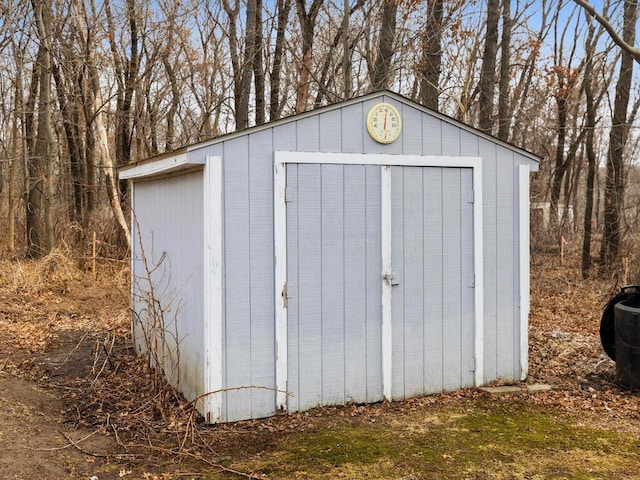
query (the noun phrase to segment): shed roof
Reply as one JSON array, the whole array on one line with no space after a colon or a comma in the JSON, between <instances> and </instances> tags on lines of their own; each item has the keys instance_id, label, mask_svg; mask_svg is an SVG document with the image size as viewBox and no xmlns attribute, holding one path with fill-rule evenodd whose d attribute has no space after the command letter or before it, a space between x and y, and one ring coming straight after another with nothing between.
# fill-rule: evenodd
<instances>
[{"instance_id":1,"label":"shed roof","mask_svg":"<svg viewBox=\"0 0 640 480\"><path fill-rule=\"evenodd\" d=\"M451 117L426 107L397 93L387 90L382 90L336 103L283 118L257 126L247 128L195 143L150 157L120 168L118 176L122 179L128 179L170 172L192 166L188 158L187 153L235 138L303 119L323 113L366 101L377 97L386 96L417 109L442 121L507 148L531 160L539 163L541 158L533 153L485 133L471 126L465 124Z\"/></svg>"}]
</instances>

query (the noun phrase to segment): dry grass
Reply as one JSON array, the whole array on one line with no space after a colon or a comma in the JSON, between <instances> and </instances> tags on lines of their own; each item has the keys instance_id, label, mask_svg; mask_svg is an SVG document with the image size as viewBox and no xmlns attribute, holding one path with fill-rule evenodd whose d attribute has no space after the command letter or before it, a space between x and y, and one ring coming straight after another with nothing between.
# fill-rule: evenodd
<instances>
[{"instance_id":1,"label":"dry grass","mask_svg":"<svg viewBox=\"0 0 640 480\"><path fill-rule=\"evenodd\" d=\"M602 309L618 288L612 280L582 280L577 269L577 258L569 256L563 265L555 255L533 256L530 330L530 381L554 384L553 392L489 400L474 389L389 404L327 408L305 413L213 427L204 426L193 409L169 386L158 388L144 360L133 355L130 346L128 269L120 262L101 262L97 281L59 250L40 262L0 262L0 326L5 334L0 341L0 371L37 380L55 391L63 401L65 421L74 428L101 432L116 441L111 460L144 478L179 478L180 473L191 472L193 478L217 478L228 466L240 472L255 471L270 478L452 478L537 478L532 472L543 463L560 477L595 478L581 468L587 463L598 478L625 473L615 463L627 468L638 457L618 458L613 448L596 462L604 440L615 447L640 434L640 401L636 396L618 389L613 383L615 364L606 357L599 343L599 323ZM538 435L541 447L528 458L517 451L523 435L517 420L526 409L529 435ZM571 434L593 440L581 443L580 449L567 451L571 438L554 433L554 422ZM562 470L562 458L568 454L577 460ZM398 431L407 439L397 442ZM418 444L422 457L414 457ZM315 448L321 456L308 455Z\"/></svg>"}]
</instances>

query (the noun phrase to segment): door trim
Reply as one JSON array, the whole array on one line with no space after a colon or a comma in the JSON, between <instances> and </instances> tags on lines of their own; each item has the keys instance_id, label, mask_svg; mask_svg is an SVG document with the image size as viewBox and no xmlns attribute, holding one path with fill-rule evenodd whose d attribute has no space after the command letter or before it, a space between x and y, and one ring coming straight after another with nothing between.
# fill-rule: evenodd
<instances>
[{"instance_id":1,"label":"door trim","mask_svg":"<svg viewBox=\"0 0 640 480\"><path fill-rule=\"evenodd\" d=\"M520 165L518 169L518 199L519 223L518 227L519 231L519 278L520 292L519 292L520 304L520 379L525 380L528 374L528 320L530 309L530 269L529 256L530 242L529 233L530 229L529 188L529 176L530 170L528 165Z\"/></svg>"},{"instance_id":2,"label":"door trim","mask_svg":"<svg viewBox=\"0 0 640 480\"><path fill-rule=\"evenodd\" d=\"M476 387L483 383L484 334L483 317L483 278L482 161L481 157L430 156L307 152L275 151L274 156L274 234L275 286L276 408L287 412L288 346L287 310L287 242L286 201L286 167L287 163L308 164L376 165L382 166L382 200L391 196L390 181L385 182L385 177L390 178L390 166L406 166L472 168L474 196L473 204L474 264L475 281L474 296L474 355L475 367L474 378ZM383 318L382 323L383 394L386 399L391 399L391 288L389 283L387 295L384 286L387 282L383 280L382 303ZM390 201L386 208L382 201L382 266L391 265ZM385 217L389 223L385 229Z\"/></svg>"}]
</instances>

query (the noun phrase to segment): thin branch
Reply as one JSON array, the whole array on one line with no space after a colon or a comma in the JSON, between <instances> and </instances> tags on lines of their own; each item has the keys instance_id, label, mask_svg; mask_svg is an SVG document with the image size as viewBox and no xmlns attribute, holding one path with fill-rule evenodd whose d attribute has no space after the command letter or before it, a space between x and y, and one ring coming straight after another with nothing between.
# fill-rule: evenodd
<instances>
[{"instance_id":1,"label":"thin branch","mask_svg":"<svg viewBox=\"0 0 640 480\"><path fill-rule=\"evenodd\" d=\"M640 63L640 49L634 47L623 40L609 20L596 11L595 7L585 0L574 0L574 2L580 6L589 14L607 31L614 42L633 58L635 62Z\"/></svg>"}]
</instances>

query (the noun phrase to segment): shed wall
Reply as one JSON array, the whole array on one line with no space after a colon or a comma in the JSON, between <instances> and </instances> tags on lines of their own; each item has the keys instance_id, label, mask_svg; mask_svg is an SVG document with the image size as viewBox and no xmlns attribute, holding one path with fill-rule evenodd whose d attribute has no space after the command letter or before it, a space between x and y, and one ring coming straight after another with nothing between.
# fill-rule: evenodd
<instances>
[{"instance_id":1,"label":"shed wall","mask_svg":"<svg viewBox=\"0 0 640 480\"><path fill-rule=\"evenodd\" d=\"M170 381L190 400L203 393L204 368L203 277L203 177L202 170L150 181L136 182L132 200L133 215L132 242L133 277L132 286L135 316L134 321L134 337L135 347L138 352L147 352L148 342L159 345L157 356L151 353L152 362L160 361ZM138 224L137 217L143 220Z\"/></svg>"},{"instance_id":2,"label":"shed wall","mask_svg":"<svg viewBox=\"0 0 640 480\"><path fill-rule=\"evenodd\" d=\"M519 331L519 289L517 192L513 183L517 181L517 165L535 165L530 159L465 130L387 96L350 105L240 136L189 152L190 156L218 155L222 157L225 199L223 219L224 227L224 384L228 388L253 386L275 388L274 308L273 211L273 152L278 150L431 155L480 156L483 160L483 213L485 282L484 287L484 376L486 383L495 379L518 380L520 372ZM232 390L224 394L223 417L227 421L268 416L274 414L275 392L261 388ZM365 128L366 111L378 101L388 101L396 105L404 119L402 137L392 145L381 145L371 140Z\"/></svg>"}]
</instances>

